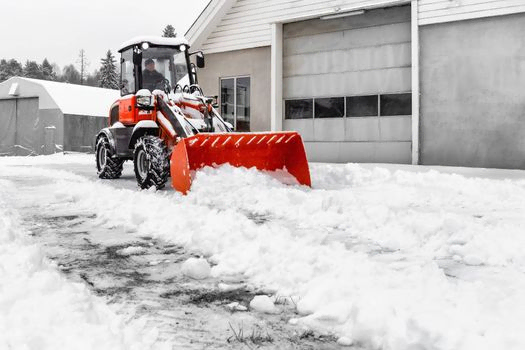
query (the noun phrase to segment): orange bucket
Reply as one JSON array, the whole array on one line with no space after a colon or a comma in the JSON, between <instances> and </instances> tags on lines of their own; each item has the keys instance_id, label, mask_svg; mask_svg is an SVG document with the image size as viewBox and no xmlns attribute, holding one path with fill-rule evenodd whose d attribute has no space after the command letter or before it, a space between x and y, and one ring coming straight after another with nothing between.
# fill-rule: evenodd
<instances>
[{"instance_id":1,"label":"orange bucket","mask_svg":"<svg viewBox=\"0 0 525 350\"><path fill-rule=\"evenodd\" d=\"M250 168L255 167L260 170L267 171L283 170L294 177L299 184L311 186L310 174L304 146L300 135L296 132L270 132L266 133L201 133L184 139L175 146L172 153L170 169L173 188L186 195L192 184L192 172L206 166L215 166L227 163L233 166Z\"/></svg>"}]
</instances>

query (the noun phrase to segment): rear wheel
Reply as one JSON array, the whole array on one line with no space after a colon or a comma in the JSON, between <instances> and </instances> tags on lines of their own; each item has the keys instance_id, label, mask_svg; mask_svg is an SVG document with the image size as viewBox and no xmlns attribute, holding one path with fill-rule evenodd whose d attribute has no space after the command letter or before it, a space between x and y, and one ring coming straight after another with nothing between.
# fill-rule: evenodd
<instances>
[{"instance_id":1,"label":"rear wheel","mask_svg":"<svg viewBox=\"0 0 525 350\"><path fill-rule=\"evenodd\" d=\"M106 136L103 136L98 139L96 146L96 157L97 173L99 178L106 179L115 179L120 177L122 173L124 160L114 157L108 140Z\"/></svg>"},{"instance_id":2,"label":"rear wheel","mask_svg":"<svg viewBox=\"0 0 525 350\"><path fill-rule=\"evenodd\" d=\"M158 137L146 135L140 138L135 145L134 154L134 169L137 182L140 188L145 189L155 186L157 190L163 188L168 179L169 173L169 157L167 148L164 142Z\"/></svg>"}]
</instances>

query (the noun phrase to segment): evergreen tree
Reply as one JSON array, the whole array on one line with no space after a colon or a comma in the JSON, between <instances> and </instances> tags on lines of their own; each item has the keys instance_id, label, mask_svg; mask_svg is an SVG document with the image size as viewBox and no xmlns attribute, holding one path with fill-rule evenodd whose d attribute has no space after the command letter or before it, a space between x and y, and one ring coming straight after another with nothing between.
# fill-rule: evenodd
<instances>
[{"instance_id":1,"label":"evergreen tree","mask_svg":"<svg viewBox=\"0 0 525 350\"><path fill-rule=\"evenodd\" d=\"M172 25L169 24L164 28L162 36L165 37L171 37L173 38L177 36L175 29Z\"/></svg>"},{"instance_id":2,"label":"evergreen tree","mask_svg":"<svg viewBox=\"0 0 525 350\"><path fill-rule=\"evenodd\" d=\"M38 64L37 62L27 60L25 65L23 69L23 76L29 78L39 79L43 79L43 74L42 69Z\"/></svg>"},{"instance_id":3,"label":"evergreen tree","mask_svg":"<svg viewBox=\"0 0 525 350\"><path fill-rule=\"evenodd\" d=\"M92 74L88 74L85 85L96 87L100 86L99 85L99 82L101 77L100 72L99 70L95 70Z\"/></svg>"},{"instance_id":4,"label":"evergreen tree","mask_svg":"<svg viewBox=\"0 0 525 350\"><path fill-rule=\"evenodd\" d=\"M46 58L45 58L42 63L41 67L43 75L43 79L48 80L55 81L57 77L53 67Z\"/></svg>"},{"instance_id":5,"label":"evergreen tree","mask_svg":"<svg viewBox=\"0 0 525 350\"><path fill-rule=\"evenodd\" d=\"M22 76L23 69L21 64L16 60L15 59L11 59L8 61L4 59L3 58L0 62L0 82L8 79L14 76Z\"/></svg>"},{"instance_id":6,"label":"evergreen tree","mask_svg":"<svg viewBox=\"0 0 525 350\"><path fill-rule=\"evenodd\" d=\"M102 58L101 61L100 75L99 86L103 88L119 89L119 79L116 67L116 61L113 55L110 50L108 50L105 58Z\"/></svg>"},{"instance_id":7,"label":"evergreen tree","mask_svg":"<svg viewBox=\"0 0 525 350\"><path fill-rule=\"evenodd\" d=\"M5 59L1 59L0 62L0 82L4 81L8 79L7 65L7 61Z\"/></svg>"},{"instance_id":8,"label":"evergreen tree","mask_svg":"<svg viewBox=\"0 0 525 350\"><path fill-rule=\"evenodd\" d=\"M66 82L74 84L80 84L80 74L73 64L71 64L64 67L62 76L60 80L64 82Z\"/></svg>"}]
</instances>

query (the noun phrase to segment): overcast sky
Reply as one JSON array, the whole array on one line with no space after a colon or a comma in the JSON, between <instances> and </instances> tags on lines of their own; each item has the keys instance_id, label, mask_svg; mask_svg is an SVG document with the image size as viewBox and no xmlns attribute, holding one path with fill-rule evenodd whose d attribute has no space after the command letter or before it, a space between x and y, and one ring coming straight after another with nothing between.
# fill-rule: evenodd
<instances>
[{"instance_id":1,"label":"overcast sky","mask_svg":"<svg viewBox=\"0 0 525 350\"><path fill-rule=\"evenodd\" d=\"M56 62L60 67L72 63L78 66L77 62L80 49L84 49L90 64L87 68L90 72L99 68L101 59L109 48L115 53L121 43L137 35L161 35L164 27L168 24L173 25L179 34L183 36L210 0L158 0L154 1L122 0L1 0L0 39L0 58L15 58L23 63L28 59L41 63L46 56L51 63Z\"/></svg>"}]
</instances>

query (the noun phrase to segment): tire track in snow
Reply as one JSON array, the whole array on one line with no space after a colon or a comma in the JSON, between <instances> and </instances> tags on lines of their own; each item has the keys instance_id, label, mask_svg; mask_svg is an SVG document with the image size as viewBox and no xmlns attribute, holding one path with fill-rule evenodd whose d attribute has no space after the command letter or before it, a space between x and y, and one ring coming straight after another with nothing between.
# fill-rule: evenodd
<instances>
[{"instance_id":1,"label":"tire track in snow","mask_svg":"<svg viewBox=\"0 0 525 350\"><path fill-rule=\"evenodd\" d=\"M308 332L304 332L287 324L292 307L284 307L285 313L278 315L264 315L248 312L228 312L224 306L234 301L247 305L256 292L247 290L241 278L224 282L239 285L239 290L226 292L217 288L218 280L193 281L186 278L180 273L180 264L193 255L180 247L161 240L137 236L135 232L116 228L99 221L93 212L77 212L68 202L62 202L45 191L51 179L25 176L7 178L16 184L16 193L11 200L16 205L35 241L41 245L48 258L54 261L63 273L76 281L85 283L95 293L107 299L110 304L118 305L119 311L131 318L145 317L148 324L157 327L160 332L159 340L171 343L174 349L230 349L257 347L276 349L330 349L339 348L331 338L319 338ZM231 328L237 331L242 329L246 337L252 334L270 334L272 341L257 344L237 342ZM255 215L250 219L263 224L270 218ZM138 248L134 254L123 254L123 250L130 247Z\"/></svg>"}]
</instances>

